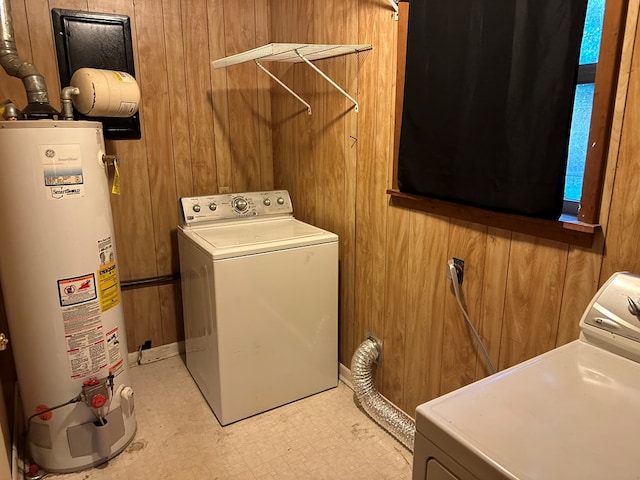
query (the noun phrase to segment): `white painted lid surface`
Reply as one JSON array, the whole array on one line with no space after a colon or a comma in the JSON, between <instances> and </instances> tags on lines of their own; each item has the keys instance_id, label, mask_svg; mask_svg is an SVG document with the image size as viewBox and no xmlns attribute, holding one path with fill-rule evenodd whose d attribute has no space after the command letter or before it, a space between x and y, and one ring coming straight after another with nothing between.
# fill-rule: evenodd
<instances>
[{"instance_id":1,"label":"white painted lid surface","mask_svg":"<svg viewBox=\"0 0 640 480\"><path fill-rule=\"evenodd\" d=\"M489 470L498 473L491 478L529 479L640 479L640 364L582 341L576 341L419 406L416 411L416 429L437 445L464 467L476 474Z\"/></svg>"},{"instance_id":2,"label":"white painted lid surface","mask_svg":"<svg viewBox=\"0 0 640 480\"><path fill-rule=\"evenodd\" d=\"M267 220L250 220L206 227L197 229L185 230L185 234L190 237L204 249L210 253L215 260L250 254L270 252L282 249L313 245L338 241L337 235L319 228L300 221L292 217Z\"/></svg>"}]
</instances>

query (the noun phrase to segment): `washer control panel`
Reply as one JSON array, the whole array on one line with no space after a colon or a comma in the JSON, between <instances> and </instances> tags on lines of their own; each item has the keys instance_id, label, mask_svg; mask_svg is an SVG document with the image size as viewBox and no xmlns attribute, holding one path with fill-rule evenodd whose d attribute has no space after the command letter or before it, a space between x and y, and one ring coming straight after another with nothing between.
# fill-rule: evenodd
<instances>
[{"instance_id":1,"label":"washer control panel","mask_svg":"<svg viewBox=\"0 0 640 480\"><path fill-rule=\"evenodd\" d=\"M593 343L632 359L640 362L640 276L625 272L617 272L601 287L587 308L580 322L581 331L584 338Z\"/></svg>"},{"instance_id":2,"label":"washer control panel","mask_svg":"<svg viewBox=\"0 0 640 480\"><path fill-rule=\"evenodd\" d=\"M293 207L289 193L285 190L274 190L276 191L251 192L190 197L184 197L180 199L180 210L183 226L191 226L213 222L260 217L275 215L293 215Z\"/></svg>"}]
</instances>

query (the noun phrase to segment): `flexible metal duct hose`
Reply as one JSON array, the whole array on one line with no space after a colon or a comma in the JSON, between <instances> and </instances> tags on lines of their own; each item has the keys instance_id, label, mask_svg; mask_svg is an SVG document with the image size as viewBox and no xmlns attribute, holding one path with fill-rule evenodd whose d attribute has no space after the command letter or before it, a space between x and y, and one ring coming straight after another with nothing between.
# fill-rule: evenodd
<instances>
[{"instance_id":1,"label":"flexible metal duct hose","mask_svg":"<svg viewBox=\"0 0 640 480\"><path fill-rule=\"evenodd\" d=\"M380 354L380 349L376 341L369 338L359 346L352 357L351 368L351 373L354 390L357 400L368 415L377 423L386 430L412 452L414 447L415 429L415 422L381 395L374 387L372 368L373 364Z\"/></svg>"},{"instance_id":2,"label":"flexible metal duct hose","mask_svg":"<svg viewBox=\"0 0 640 480\"><path fill-rule=\"evenodd\" d=\"M0 66L2 66L8 75L22 79L26 91L29 104L49 104L49 100L45 81L34 65L20 59L18 54L13 30L10 0L0 0Z\"/></svg>"}]
</instances>

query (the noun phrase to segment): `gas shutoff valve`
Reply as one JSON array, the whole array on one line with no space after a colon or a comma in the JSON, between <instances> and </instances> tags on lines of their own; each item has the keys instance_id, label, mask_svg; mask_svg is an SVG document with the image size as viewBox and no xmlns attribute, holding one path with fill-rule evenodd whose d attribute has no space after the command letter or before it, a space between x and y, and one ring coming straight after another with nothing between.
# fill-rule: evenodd
<instances>
[{"instance_id":1,"label":"gas shutoff valve","mask_svg":"<svg viewBox=\"0 0 640 480\"><path fill-rule=\"evenodd\" d=\"M109 392L110 388L109 384L113 381L109 377L101 379L94 377L83 382L82 391L80 395L82 401L89 407L100 412L109 399Z\"/></svg>"}]
</instances>

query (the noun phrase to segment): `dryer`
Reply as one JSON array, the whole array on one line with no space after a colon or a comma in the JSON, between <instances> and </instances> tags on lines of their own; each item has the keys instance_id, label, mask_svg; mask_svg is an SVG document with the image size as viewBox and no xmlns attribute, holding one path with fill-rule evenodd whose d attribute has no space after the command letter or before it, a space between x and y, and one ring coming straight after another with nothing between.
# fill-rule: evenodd
<instances>
[{"instance_id":1,"label":"dryer","mask_svg":"<svg viewBox=\"0 0 640 480\"><path fill-rule=\"evenodd\" d=\"M627 273L616 273L602 287L588 306L580 322L580 339L419 406L416 410L416 434L413 473L413 480L577 479L640 479L640 459L636 442L640 420L640 277Z\"/></svg>"},{"instance_id":2,"label":"dryer","mask_svg":"<svg viewBox=\"0 0 640 480\"><path fill-rule=\"evenodd\" d=\"M225 425L305 397L338 386L337 326L338 304L338 238L335 234L295 219L290 195L286 190L181 198L180 205L183 223L178 229L187 368L221 424Z\"/></svg>"}]
</instances>

